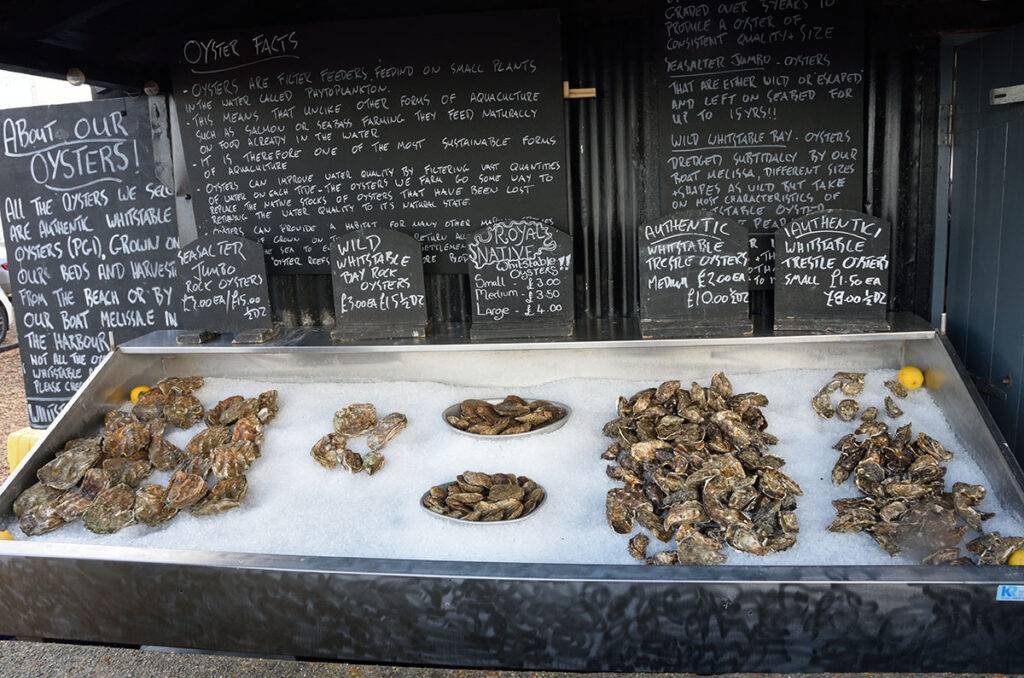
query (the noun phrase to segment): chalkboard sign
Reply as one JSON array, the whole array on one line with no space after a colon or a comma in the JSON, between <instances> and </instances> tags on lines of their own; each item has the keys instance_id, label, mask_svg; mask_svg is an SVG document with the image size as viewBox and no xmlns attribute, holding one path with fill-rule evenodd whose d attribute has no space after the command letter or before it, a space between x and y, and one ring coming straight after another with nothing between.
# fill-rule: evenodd
<instances>
[{"instance_id":1,"label":"chalkboard sign","mask_svg":"<svg viewBox=\"0 0 1024 678\"><path fill-rule=\"evenodd\" d=\"M179 295L181 306L181 327L199 332L221 333L225 332L240 333L270 329L272 325L264 251L258 242L231 236L211 235L198 238L179 250Z\"/></svg>"},{"instance_id":2,"label":"chalkboard sign","mask_svg":"<svg viewBox=\"0 0 1024 678\"><path fill-rule=\"evenodd\" d=\"M184 40L179 46L173 87L199 234L233 234L263 242L272 272L325 273L329 271L329 242L339 234L376 227L394 228L414 236L421 243L425 265L431 271L466 272L466 241L470 233L498 219L532 217L566 230L567 206L559 13L556 9L514 13L424 17L234 31Z\"/></svg>"},{"instance_id":3,"label":"chalkboard sign","mask_svg":"<svg viewBox=\"0 0 1024 678\"><path fill-rule=\"evenodd\" d=\"M3 148L0 169L2 175L3 223L20 343L30 424L38 428L49 424L115 343L125 341L155 330L175 327L177 306L173 292L177 230L171 189L156 177L148 99L119 99L0 111Z\"/></svg>"},{"instance_id":4,"label":"chalkboard sign","mask_svg":"<svg viewBox=\"0 0 1024 678\"><path fill-rule=\"evenodd\" d=\"M427 321L421 247L413 237L390 229L370 229L334 238L331 245L332 273L336 326L332 333L334 339L420 337L424 335Z\"/></svg>"},{"instance_id":5,"label":"chalkboard sign","mask_svg":"<svg viewBox=\"0 0 1024 678\"><path fill-rule=\"evenodd\" d=\"M811 2L761 2L726 0L692 3L664 0L655 25L660 51L658 92L660 204L663 214L685 209L707 209L732 218L750 230L772 233L791 219L825 208L863 209L864 161L864 3L859 0L815 0ZM756 285L765 279L752 270L750 279ZM760 253L751 252L752 265Z\"/></svg>"},{"instance_id":6,"label":"chalkboard sign","mask_svg":"<svg viewBox=\"0 0 1024 678\"><path fill-rule=\"evenodd\" d=\"M774 290L775 268L774 233L758 232L750 232L749 237L749 254L750 290L755 291Z\"/></svg>"},{"instance_id":7,"label":"chalkboard sign","mask_svg":"<svg viewBox=\"0 0 1024 678\"><path fill-rule=\"evenodd\" d=\"M569 235L540 222L531 220L516 220L493 224L475 232L468 247L472 296L471 338L514 338L571 336L574 331L572 241Z\"/></svg>"},{"instance_id":8,"label":"chalkboard sign","mask_svg":"<svg viewBox=\"0 0 1024 678\"><path fill-rule=\"evenodd\" d=\"M776 233L775 330L850 332L889 329L886 319L889 273L890 227L887 222L859 212L840 210L829 210L808 215L792 221Z\"/></svg>"},{"instance_id":9,"label":"chalkboard sign","mask_svg":"<svg viewBox=\"0 0 1024 678\"><path fill-rule=\"evenodd\" d=\"M641 226L637 239L640 271L641 330L644 337L727 336L752 333L748 302L748 238L745 230L734 221L710 212L691 210L669 215Z\"/></svg>"}]
</instances>

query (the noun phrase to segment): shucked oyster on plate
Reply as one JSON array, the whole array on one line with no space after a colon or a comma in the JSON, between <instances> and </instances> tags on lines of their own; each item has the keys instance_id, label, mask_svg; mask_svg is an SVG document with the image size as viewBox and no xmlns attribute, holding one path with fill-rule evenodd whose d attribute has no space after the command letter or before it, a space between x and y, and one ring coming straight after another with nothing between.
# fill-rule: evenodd
<instances>
[{"instance_id":1,"label":"shucked oyster on plate","mask_svg":"<svg viewBox=\"0 0 1024 678\"><path fill-rule=\"evenodd\" d=\"M610 490L606 498L606 518L612 530L623 535L644 529L629 540L628 551L633 557L653 565L713 565L725 562L724 545L758 556L787 549L795 545L799 527L796 517L796 497L802 494L800 486L780 470L785 461L767 450L779 441L767 431L768 423L762 409L769 400L761 393L737 393L724 373L715 373L708 388L693 382L688 389L675 379L617 400L617 417L604 425L602 433L615 440L601 456L615 464L606 467L608 477L624 485ZM669 545L669 549L648 553L653 538Z\"/></svg>"},{"instance_id":2,"label":"shucked oyster on plate","mask_svg":"<svg viewBox=\"0 0 1024 678\"><path fill-rule=\"evenodd\" d=\"M517 395L509 395L502 399L468 399L446 409L443 416L446 422L452 427L465 433L486 436L509 436L544 429L555 430L555 424L564 420L568 413L568 408L561 404L543 400L535 400L529 401Z\"/></svg>"}]
</instances>

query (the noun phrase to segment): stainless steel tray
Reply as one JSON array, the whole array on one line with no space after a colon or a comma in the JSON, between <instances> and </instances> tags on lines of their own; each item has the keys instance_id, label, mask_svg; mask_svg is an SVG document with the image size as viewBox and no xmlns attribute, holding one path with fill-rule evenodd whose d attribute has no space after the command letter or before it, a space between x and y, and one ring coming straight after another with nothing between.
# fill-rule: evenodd
<instances>
[{"instance_id":1,"label":"stainless steel tray","mask_svg":"<svg viewBox=\"0 0 1024 678\"><path fill-rule=\"evenodd\" d=\"M0 615L0 634L114 643L165 645L379 662L539 669L729 671L1012 671L1024 668L1024 605L997 601L999 585L1024 586L1024 568L972 568L905 566L648 567L581 564L522 564L276 555L19 542L0 542L0 597L11 614ZM104 413L124 402L132 385L187 372L226 377L259 373L263 380L310 381L330 373L346 380L373 380L386 370L413 379L520 390L562 376L655 381L669 364L748 373L770 369L819 367L822 360L854 369L889 368L908 363L928 366L945 381L931 392L960 439L983 462L994 495L1005 505L1024 508L1024 476L946 340L928 328L910 331L859 335L529 343L333 346L324 331L295 330L269 345L180 347L171 333L158 333L118 348L97 369L20 468L0 487L0 521L9 521L11 503L69 436L99 423Z\"/></svg>"}]
</instances>

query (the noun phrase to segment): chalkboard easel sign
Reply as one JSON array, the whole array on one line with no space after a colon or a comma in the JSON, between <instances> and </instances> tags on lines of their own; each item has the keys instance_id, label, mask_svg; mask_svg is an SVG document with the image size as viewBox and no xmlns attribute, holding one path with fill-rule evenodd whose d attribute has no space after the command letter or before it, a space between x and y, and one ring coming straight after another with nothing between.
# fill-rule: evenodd
<instances>
[{"instance_id":1,"label":"chalkboard easel sign","mask_svg":"<svg viewBox=\"0 0 1024 678\"><path fill-rule=\"evenodd\" d=\"M180 323L182 328L189 331L179 335L177 342L187 344L203 343L220 333L235 333L234 343L263 343L277 335L272 322L263 246L256 242L233 236L212 235L198 238L179 250L178 290L181 307Z\"/></svg>"},{"instance_id":2,"label":"chalkboard easel sign","mask_svg":"<svg viewBox=\"0 0 1024 678\"><path fill-rule=\"evenodd\" d=\"M834 333L888 330L890 326L886 319L889 281L890 224L863 213L845 210L826 210L806 215L790 222L776 233L775 330Z\"/></svg>"},{"instance_id":3,"label":"chalkboard easel sign","mask_svg":"<svg viewBox=\"0 0 1024 678\"><path fill-rule=\"evenodd\" d=\"M331 265L336 325L331 338L336 341L348 341L362 339L413 338L425 336L427 321L422 252L420 244L413 237L391 229L366 229L335 238L331 244Z\"/></svg>"},{"instance_id":4,"label":"chalkboard easel sign","mask_svg":"<svg viewBox=\"0 0 1024 678\"><path fill-rule=\"evenodd\" d=\"M4 141L0 158L0 205L16 315L29 420L35 429L48 426L104 357L117 344L153 331L178 327L174 284L178 239L172 189L156 168L155 120L162 104L145 96L0 111L0 135Z\"/></svg>"},{"instance_id":5,"label":"chalkboard easel sign","mask_svg":"<svg viewBox=\"0 0 1024 678\"><path fill-rule=\"evenodd\" d=\"M472 301L471 339L569 337L575 332L574 318L572 240L569 235L545 223L534 220L512 220L496 222L474 233L468 247Z\"/></svg>"},{"instance_id":6,"label":"chalkboard easel sign","mask_svg":"<svg viewBox=\"0 0 1024 678\"><path fill-rule=\"evenodd\" d=\"M734 221L708 211L689 210L671 214L641 226L638 242L642 336L649 338L750 335L752 331L748 305L748 242L746 230Z\"/></svg>"}]
</instances>

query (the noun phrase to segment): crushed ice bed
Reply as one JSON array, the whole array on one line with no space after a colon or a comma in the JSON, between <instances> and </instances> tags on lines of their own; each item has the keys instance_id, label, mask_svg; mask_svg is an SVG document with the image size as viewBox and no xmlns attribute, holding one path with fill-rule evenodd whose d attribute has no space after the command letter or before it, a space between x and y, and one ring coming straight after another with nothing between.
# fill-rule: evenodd
<instances>
[{"instance_id":1,"label":"crushed ice bed","mask_svg":"<svg viewBox=\"0 0 1024 678\"><path fill-rule=\"evenodd\" d=\"M516 439L474 439L455 433L440 419L443 408L468 397L501 397L507 393L493 388L467 388L432 382L324 383L281 383L215 378L196 393L207 408L231 394L252 396L271 387L279 390L280 414L267 428L262 457L249 469L249 492L241 507L215 516L195 517L186 512L156 529L139 524L112 535L93 535L78 521L32 541L230 552L431 560L638 565L626 551L628 535L615 534L604 518L605 493L619 484L607 478L601 454L611 441L601 435L602 424L615 417L615 398L656 384L650 382L568 379L515 390L520 396L564 401L574 409L570 420L556 432ZM771 431L781 442L770 451L786 459L784 470L805 491L798 504L800 532L796 547L760 558L725 547L729 565L826 565L914 564L910 558L887 556L866 534L832 534L825 529L835 515L830 500L859 495L851 482L834 488L829 477L837 455L831 446L857 424L819 418L810 410L809 399L831 376L832 370L790 370L752 374L728 374L737 392L760 391L771 399L764 411ZM465 470L525 474L547 488L547 501L529 519L509 524L467 524L440 520L421 509L418 499L429 486L450 480ZM334 411L353 402L373 402L381 415L397 410L407 415L410 425L384 449L388 465L374 477L321 467L310 455L310 447L330 429ZM863 407L878 406L891 428L909 421L954 452L946 477L947 490L956 481L984 484L991 491L979 509L998 513L984 525L991 531L1020 535L1023 521L998 502L981 468L956 439L941 411L924 388L899 403L906 414L895 422L884 416L884 380L893 377L891 369L868 372L865 392L857 399ZM665 377L708 384L711 375L666 372ZM173 430L167 437L182 447L203 425L188 431ZM366 452L364 437L350 445L357 452ZM146 482L166 482L167 474L157 473ZM14 524L10 528L18 539L27 539ZM666 547L653 540L651 552Z\"/></svg>"}]
</instances>

